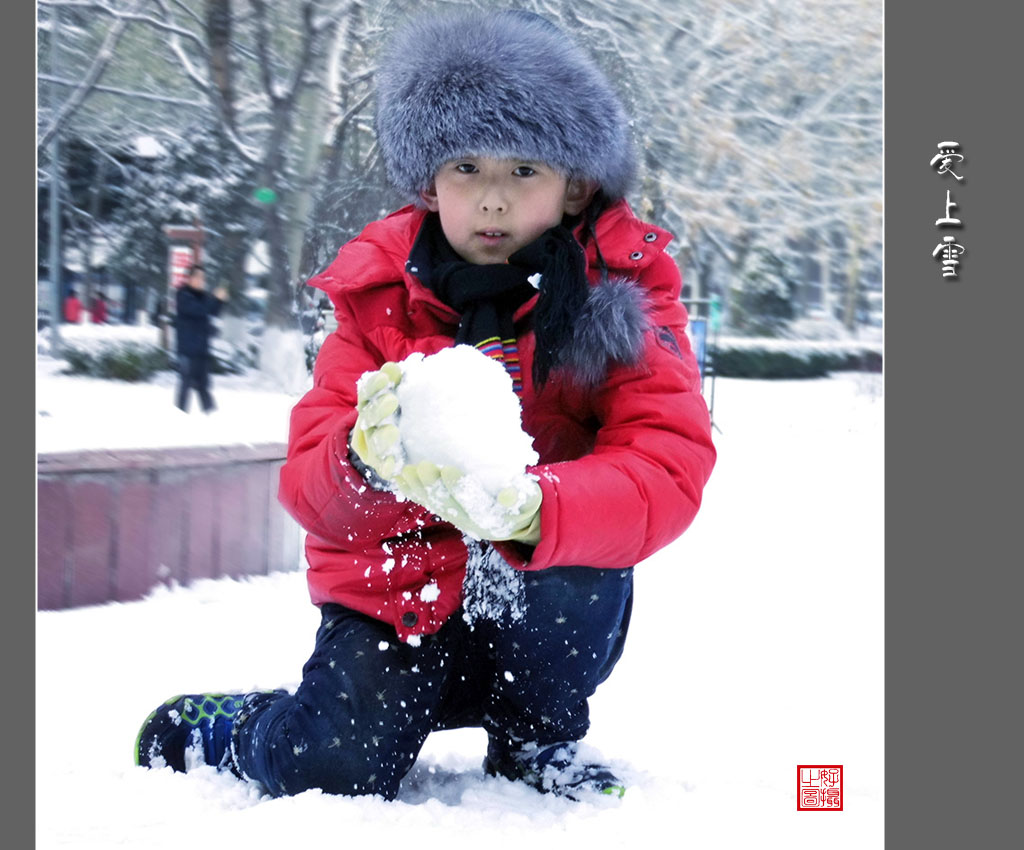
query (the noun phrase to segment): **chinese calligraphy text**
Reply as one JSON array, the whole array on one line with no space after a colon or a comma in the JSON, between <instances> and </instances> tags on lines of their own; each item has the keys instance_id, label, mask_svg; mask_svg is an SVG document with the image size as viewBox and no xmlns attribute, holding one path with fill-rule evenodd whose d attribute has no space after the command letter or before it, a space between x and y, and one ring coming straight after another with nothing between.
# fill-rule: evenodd
<instances>
[{"instance_id":1,"label":"chinese calligraphy text","mask_svg":"<svg viewBox=\"0 0 1024 850\"><path fill-rule=\"evenodd\" d=\"M930 164L940 176L950 175L959 183L965 179L953 170L954 166L959 168L965 157L959 153L960 144L954 141L945 141L938 143L939 153L932 157ZM955 236L945 235L932 252L932 257L941 260L942 274L943 278L957 278L957 269L960 263L959 257L966 252L965 247L957 242ZM952 211L959 206L952 198L951 191L947 189L944 215L935 221L936 227L963 227L962 219L953 216Z\"/></svg>"}]
</instances>

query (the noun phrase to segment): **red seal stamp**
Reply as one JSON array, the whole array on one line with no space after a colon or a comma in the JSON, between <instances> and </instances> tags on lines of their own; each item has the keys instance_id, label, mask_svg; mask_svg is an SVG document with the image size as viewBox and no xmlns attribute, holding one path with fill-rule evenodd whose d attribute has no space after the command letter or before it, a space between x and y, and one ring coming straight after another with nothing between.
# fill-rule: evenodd
<instances>
[{"instance_id":1,"label":"red seal stamp","mask_svg":"<svg viewBox=\"0 0 1024 850\"><path fill-rule=\"evenodd\" d=\"M843 811L843 765L797 765L797 811Z\"/></svg>"}]
</instances>

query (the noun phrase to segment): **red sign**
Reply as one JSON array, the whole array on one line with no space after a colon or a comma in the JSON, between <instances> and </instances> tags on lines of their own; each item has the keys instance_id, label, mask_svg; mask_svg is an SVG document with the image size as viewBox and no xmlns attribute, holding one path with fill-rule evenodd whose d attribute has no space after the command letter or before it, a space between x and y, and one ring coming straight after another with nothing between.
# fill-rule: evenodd
<instances>
[{"instance_id":1,"label":"red sign","mask_svg":"<svg viewBox=\"0 0 1024 850\"><path fill-rule=\"evenodd\" d=\"M797 765L797 811L843 811L842 765Z\"/></svg>"},{"instance_id":2,"label":"red sign","mask_svg":"<svg viewBox=\"0 0 1024 850\"><path fill-rule=\"evenodd\" d=\"M189 269L196 260L196 253L192 247L178 245L170 247L169 257L170 283L173 288L179 288L184 285L187 279Z\"/></svg>"},{"instance_id":3,"label":"red sign","mask_svg":"<svg viewBox=\"0 0 1024 850\"><path fill-rule=\"evenodd\" d=\"M168 264L169 270L169 283L172 288L179 288L185 284L189 267L199 261L199 254L204 238L204 233L197 220L194 226L178 225L166 225L163 230L170 243Z\"/></svg>"}]
</instances>

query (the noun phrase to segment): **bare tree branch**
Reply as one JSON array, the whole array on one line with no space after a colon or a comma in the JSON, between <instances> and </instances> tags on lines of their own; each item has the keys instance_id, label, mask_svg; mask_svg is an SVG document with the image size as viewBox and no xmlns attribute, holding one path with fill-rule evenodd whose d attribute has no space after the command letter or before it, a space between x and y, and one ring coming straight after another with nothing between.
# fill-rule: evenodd
<instances>
[{"instance_id":1,"label":"bare tree branch","mask_svg":"<svg viewBox=\"0 0 1024 850\"><path fill-rule=\"evenodd\" d=\"M83 104L114 55L114 48L124 33L128 22L124 16L120 16L115 19L107 33L89 69L84 76L82 81L70 97L61 107L53 118L50 125L38 140L37 148L42 149L46 148L57 131ZM142 0L137 0L131 9L132 13L141 4Z\"/></svg>"},{"instance_id":2,"label":"bare tree branch","mask_svg":"<svg viewBox=\"0 0 1024 850\"><path fill-rule=\"evenodd\" d=\"M133 10L121 11L106 3L94 2L85 2L85 0L38 0L38 5L42 7L53 7L77 9L100 12L113 17L117 20L127 23L144 23L156 29L169 32L194 41L198 46L202 46L202 40L192 31L151 15L142 14ZM159 0L154 0L160 7L166 9L166 4ZM175 5L185 8L182 4L176 2Z\"/></svg>"},{"instance_id":3,"label":"bare tree branch","mask_svg":"<svg viewBox=\"0 0 1024 850\"><path fill-rule=\"evenodd\" d=\"M205 106L206 102L191 100L110 86L98 85L93 85L93 91L114 94L135 99L148 100L184 106L201 107ZM77 87L81 83L45 74L37 74L37 80L57 85L68 87Z\"/></svg>"}]
</instances>

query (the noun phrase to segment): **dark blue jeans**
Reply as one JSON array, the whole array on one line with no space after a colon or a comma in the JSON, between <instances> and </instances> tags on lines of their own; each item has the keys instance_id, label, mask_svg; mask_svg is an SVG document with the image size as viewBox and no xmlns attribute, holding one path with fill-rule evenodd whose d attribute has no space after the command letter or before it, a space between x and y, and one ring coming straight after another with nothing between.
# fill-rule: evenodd
<instances>
[{"instance_id":1,"label":"dark blue jeans","mask_svg":"<svg viewBox=\"0 0 1024 850\"><path fill-rule=\"evenodd\" d=\"M492 747L515 749L526 743L548 744L582 739L589 725L588 699L608 676L622 652L632 604L632 570L562 567L525 573L525 613L520 620L478 620L470 626L457 612L435 635L424 636L418 647L398 641L391 626L338 605L324 604L314 650L295 695L265 695L235 732L236 759L243 774L275 795L292 795L315 787L332 794L379 794L393 799L430 731L475 726L486 728Z\"/></svg>"},{"instance_id":2,"label":"dark blue jeans","mask_svg":"<svg viewBox=\"0 0 1024 850\"><path fill-rule=\"evenodd\" d=\"M189 404L190 391L195 390L199 398L201 406L204 412L210 412L216 407L210 389L209 364L209 357L203 354L193 355L186 355L178 354L179 382L176 397L176 406L187 412Z\"/></svg>"}]
</instances>

